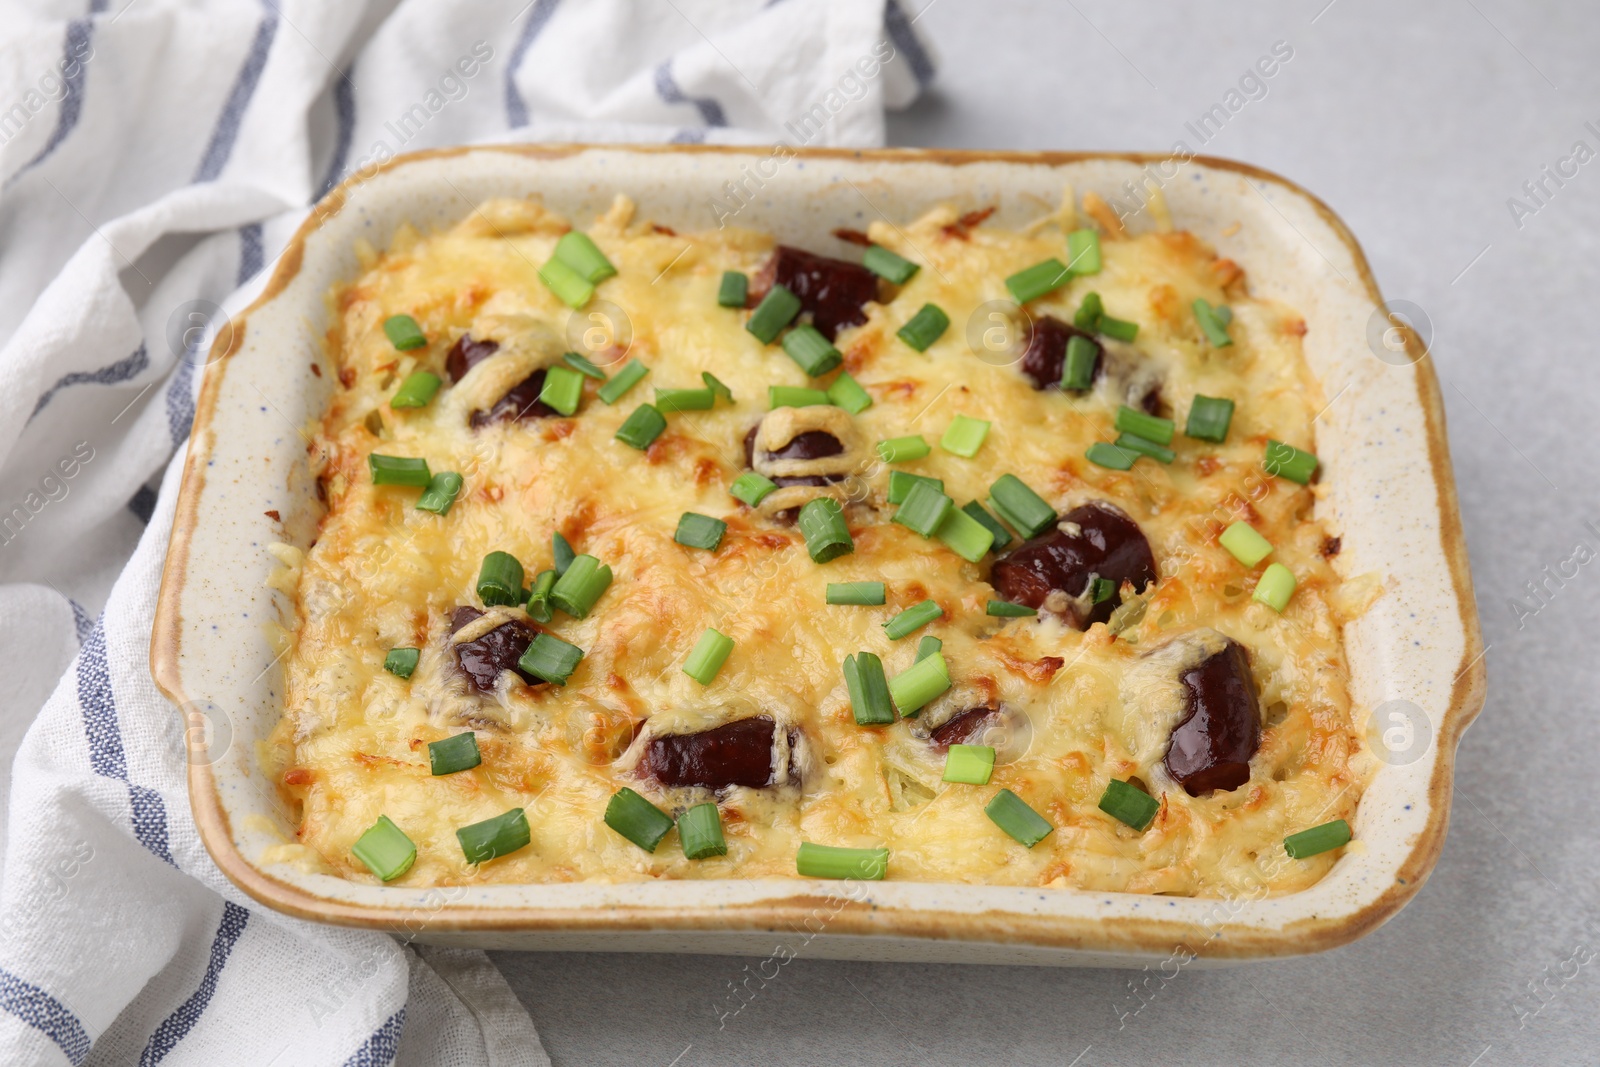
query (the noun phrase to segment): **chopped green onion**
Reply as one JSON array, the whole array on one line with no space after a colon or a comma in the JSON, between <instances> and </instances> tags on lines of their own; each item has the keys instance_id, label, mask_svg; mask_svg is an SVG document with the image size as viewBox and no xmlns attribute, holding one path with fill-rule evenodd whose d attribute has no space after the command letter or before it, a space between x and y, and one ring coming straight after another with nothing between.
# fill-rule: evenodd
<instances>
[{"instance_id":1,"label":"chopped green onion","mask_svg":"<svg viewBox=\"0 0 1600 1067\"><path fill-rule=\"evenodd\" d=\"M1091 582L1089 590L1092 603L1097 604L1102 603L1112 598L1118 591L1118 586L1116 582L1110 579L1095 577Z\"/></svg>"},{"instance_id":2,"label":"chopped green onion","mask_svg":"<svg viewBox=\"0 0 1600 1067\"><path fill-rule=\"evenodd\" d=\"M871 397L848 372L839 375L829 387L826 394L830 402L853 415L859 414L873 405Z\"/></svg>"},{"instance_id":3,"label":"chopped green onion","mask_svg":"<svg viewBox=\"0 0 1600 1067\"><path fill-rule=\"evenodd\" d=\"M413 647L398 647L388 650L383 665L384 670L403 679L410 678L418 665L420 657L420 650Z\"/></svg>"},{"instance_id":4,"label":"chopped green onion","mask_svg":"<svg viewBox=\"0 0 1600 1067\"><path fill-rule=\"evenodd\" d=\"M1139 329L1138 324L1102 314L1097 321L1097 329L1099 333L1124 342L1131 342L1136 339Z\"/></svg>"},{"instance_id":5,"label":"chopped green onion","mask_svg":"<svg viewBox=\"0 0 1600 1067\"><path fill-rule=\"evenodd\" d=\"M745 326L746 330L755 336L764 344L770 344L787 325L800 313L801 300L783 285L774 284L752 313Z\"/></svg>"},{"instance_id":6,"label":"chopped green onion","mask_svg":"<svg viewBox=\"0 0 1600 1067\"><path fill-rule=\"evenodd\" d=\"M702 635L683 666L683 672L704 686L710 686L734 647L735 641L713 628L707 628Z\"/></svg>"},{"instance_id":7,"label":"chopped green onion","mask_svg":"<svg viewBox=\"0 0 1600 1067\"><path fill-rule=\"evenodd\" d=\"M576 553L569 541L558 531L552 531L552 552L553 564L555 571L558 576L565 574L572 562L576 557Z\"/></svg>"},{"instance_id":8,"label":"chopped green onion","mask_svg":"<svg viewBox=\"0 0 1600 1067\"><path fill-rule=\"evenodd\" d=\"M943 492L943 480L898 470L890 471L887 496L887 502L891 504L902 504L913 487L920 482L926 482L939 491Z\"/></svg>"},{"instance_id":9,"label":"chopped green onion","mask_svg":"<svg viewBox=\"0 0 1600 1067\"><path fill-rule=\"evenodd\" d=\"M724 521L692 512L685 512L680 518L674 538L675 542L688 547L716 551L719 547L727 527Z\"/></svg>"},{"instance_id":10,"label":"chopped green onion","mask_svg":"<svg viewBox=\"0 0 1600 1067\"><path fill-rule=\"evenodd\" d=\"M550 600L550 596L559 573L554 569L547 569L538 575L530 590L526 608L530 616L540 623L549 623L554 615Z\"/></svg>"},{"instance_id":11,"label":"chopped green onion","mask_svg":"<svg viewBox=\"0 0 1600 1067\"><path fill-rule=\"evenodd\" d=\"M507 606L521 604L524 570L517 558L503 551L494 551L487 554L482 562L475 590L484 606Z\"/></svg>"},{"instance_id":12,"label":"chopped green onion","mask_svg":"<svg viewBox=\"0 0 1600 1067\"><path fill-rule=\"evenodd\" d=\"M855 582L827 583L825 601L828 605L870 606L878 606L886 603L886 586L884 582L859 581Z\"/></svg>"},{"instance_id":13,"label":"chopped green onion","mask_svg":"<svg viewBox=\"0 0 1600 1067\"><path fill-rule=\"evenodd\" d=\"M1090 446L1085 455L1089 461L1104 468L1121 471L1129 470L1138 457L1138 452L1103 442L1097 441Z\"/></svg>"},{"instance_id":14,"label":"chopped green onion","mask_svg":"<svg viewBox=\"0 0 1600 1067\"><path fill-rule=\"evenodd\" d=\"M579 554L559 577L551 591L551 604L578 620L585 618L612 581L612 569L590 554Z\"/></svg>"},{"instance_id":15,"label":"chopped green onion","mask_svg":"<svg viewBox=\"0 0 1600 1067\"><path fill-rule=\"evenodd\" d=\"M1176 457L1175 451L1155 442L1133 433L1124 432L1119 435L1114 446L1125 451L1132 451L1154 459L1164 464L1173 463Z\"/></svg>"},{"instance_id":16,"label":"chopped green onion","mask_svg":"<svg viewBox=\"0 0 1600 1067\"><path fill-rule=\"evenodd\" d=\"M649 372L649 368L635 357L597 390L597 394L602 401L609 405L614 404L643 379Z\"/></svg>"},{"instance_id":17,"label":"chopped green onion","mask_svg":"<svg viewBox=\"0 0 1600 1067\"><path fill-rule=\"evenodd\" d=\"M914 662L922 660L942 649L942 640L936 636L926 635L919 640Z\"/></svg>"},{"instance_id":18,"label":"chopped green onion","mask_svg":"<svg viewBox=\"0 0 1600 1067\"><path fill-rule=\"evenodd\" d=\"M1231 320L1231 311L1221 306L1214 308L1202 298L1196 298L1191 306L1197 322L1211 345L1218 348L1228 346L1233 343L1227 331L1228 324Z\"/></svg>"},{"instance_id":19,"label":"chopped green onion","mask_svg":"<svg viewBox=\"0 0 1600 1067\"><path fill-rule=\"evenodd\" d=\"M585 655L581 649L548 633L538 633L518 661L518 668L528 674L559 686L565 686L570 676Z\"/></svg>"},{"instance_id":20,"label":"chopped green onion","mask_svg":"<svg viewBox=\"0 0 1600 1067\"><path fill-rule=\"evenodd\" d=\"M730 388L708 371L701 373L702 380L715 396L728 403L734 403L734 397Z\"/></svg>"},{"instance_id":21,"label":"chopped green onion","mask_svg":"<svg viewBox=\"0 0 1600 1067\"><path fill-rule=\"evenodd\" d=\"M943 610L935 600L928 599L906 609L882 624L887 637L891 640L898 640L907 636L943 615Z\"/></svg>"},{"instance_id":22,"label":"chopped green onion","mask_svg":"<svg viewBox=\"0 0 1600 1067\"><path fill-rule=\"evenodd\" d=\"M912 487L905 500L892 518L892 522L906 527L926 538L932 537L946 517L953 510L953 500L927 482L920 482Z\"/></svg>"},{"instance_id":23,"label":"chopped green onion","mask_svg":"<svg viewBox=\"0 0 1600 1067\"><path fill-rule=\"evenodd\" d=\"M538 269L538 277L563 303L575 309L584 307L594 295L595 286L571 266L557 258L553 258Z\"/></svg>"},{"instance_id":24,"label":"chopped green onion","mask_svg":"<svg viewBox=\"0 0 1600 1067\"><path fill-rule=\"evenodd\" d=\"M607 376L604 371L580 353L569 351L563 354L563 360L567 365L585 376L602 382L606 381Z\"/></svg>"},{"instance_id":25,"label":"chopped green onion","mask_svg":"<svg viewBox=\"0 0 1600 1067\"><path fill-rule=\"evenodd\" d=\"M1218 398L1196 395L1190 407L1185 433L1192 438L1220 443L1226 438L1236 404L1230 399Z\"/></svg>"},{"instance_id":26,"label":"chopped green onion","mask_svg":"<svg viewBox=\"0 0 1600 1067\"><path fill-rule=\"evenodd\" d=\"M985 806L985 814L1009 836L1030 849L1054 831L1054 827L1016 794L1008 789L1001 789Z\"/></svg>"},{"instance_id":27,"label":"chopped green onion","mask_svg":"<svg viewBox=\"0 0 1600 1067\"><path fill-rule=\"evenodd\" d=\"M932 303L927 303L897 331L896 336L910 347L920 352L924 352L943 335L949 326L950 320L944 311Z\"/></svg>"},{"instance_id":28,"label":"chopped green onion","mask_svg":"<svg viewBox=\"0 0 1600 1067\"><path fill-rule=\"evenodd\" d=\"M1160 802L1146 792L1125 781L1111 779L1098 803L1100 810L1140 832L1145 830L1159 810Z\"/></svg>"},{"instance_id":29,"label":"chopped green onion","mask_svg":"<svg viewBox=\"0 0 1600 1067\"><path fill-rule=\"evenodd\" d=\"M1134 434L1161 445L1170 445L1176 427L1172 420L1150 415L1124 404L1120 406L1115 417L1115 427L1120 431Z\"/></svg>"},{"instance_id":30,"label":"chopped green onion","mask_svg":"<svg viewBox=\"0 0 1600 1067\"><path fill-rule=\"evenodd\" d=\"M1068 266L1075 275L1092 275L1100 272L1102 268L1102 257L1099 237L1096 231L1088 229L1078 229L1070 232L1067 237Z\"/></svg>"},{"instance_id":31,"label":"chopped green onion","mask_svg":"<svg viewBox=\"0 0 1600 1067\"><path fill-rule=\"evenodd\" d=\"M774 410L784 407L798 408L812 406L825 406L831 403L829 394L823 390L807 387L772 385L769 389L769 409Z\"/></svg>"},{"instance_id":32,"label":"chopped green onion","mask_svg":"<svg viewBox=\"0 0 1600 1067\"><path fill-rule=\"evenodd\" d=\"M750 471L740 475L729 487L730 494L751 507L757 507L763 499L777 488L775 483L756 472Z\"/></svg>"},{"instance_id":33,"label":"chopped green onion","mask_svg":"<svg viewBox=\"0 0 1600 1067\"><path fill-rule=\"evenodd\" d=\"M886 876L889 853L887 848L855 849L821 845L802 841L796 856L797 872L800 876L836 879L881 880Z\"/></svg>"},{"instance_id":34,"label":"chopped green onion","mask_svg":"<svg viewBox=\"0 0 1600 1067\"><path fill-rule=\"evenodd\" d=\"M363 832L352 847L352 854L385 883L398 878L411 868L416 856L416 846L403 831L385 815L380 815L376 823Z\"/></svg>"},{"instance_id":35,"label":"chopped green onion","mask_svg":"<svg viewBox=\"0 0 1600 1067\"><path fill-rule=\"evenodd\" d=\"M573 369L563 366L552 366L547 369L545 380L538 400L564 416L571 416L576 412L582 395L584 375Z\"/></svg>"},{"instance_id":36,"label":"chopped green onion","mask_svg":"<svg viewBox=\"0 0 1600 1067\"><path fill-rule=\"evenodd\" d=\"M992 776L996 753L992 746L952 744L947 751L947 759L942 778L946 782L979 785L986 785Z\"/></svg>"},{"instance_id":37,"label":"chopped green onion","mask_svg":"<svg viewBox=\"0 0 1600 1067\"><path fill-rule=\"evenodd\" d=\"M425 407L435 397L443 381L436 375L425 371L416 371L406 377L391 398L390 405L392 409L405 409Z\"/></svg>"},{"instance_id":38,"label":"chopped green onion","mask_svg":"<svg viewBox=\"0 0 1600 1067\"><path fill-rule=\"evenodd\" d=\"M694 410L711 410L715 401L715 394L711 388L665 389L658 387L655 392L654 407L662 414L674 412Z\"/></svg>"},{"instance_id":39,"label":"chopped green onion","mask_svg":"<svg viewBox=\"0 0 1600 1067\"><path fill-rule=\"evenodd\" d=\"M395 349L405 351L424 346L428 342L416 320L408 314L399 314L387 318L383 324L384 332Z\"/></svg>"},{"instance_id":40,"label":"chopped green onion","mask_svg":"<svg viewBox=\"0 0 1600 1067\"><path fill-rule=\"evenodd\" d=\"M797 524L806 542L808 553L814 562L821 564L854 551L854 543L844 519L840 504L831 497L817 497L807 502L798 513Z\"/></svg>"},{"instance_id":41,"label":"chopped green onion","mask_svg":"<svg viewBox=\"0 0 1600 1067\"><path fill-rule=\"evenodd\" d=\"M1255 588L1252 599L1265 604L1281 614L1284 610L1296 587L1296 579L1292 571L1281 563L1272 563L1264 571Z\"/></svg>"},{"instance_id":42,"label":"chopped green onion","mask_svg":"<svg viewBox=\"0 0 1600 1067\"><path fill-rule=\"evenodd\" d=\"M1302 485L1308 484L1319 464L1318 457L1280 441L1269 439L1265 452L1263 468L1267 473L1280 476Z\"/></svg>"},{"instance_id":43,"label":"chopped green onion","mask_svg":"<svg viewBox=\"0 0 1600 1067\"><path fill-rule=\"evenodd\" d=\"M728 850L722 827L718 805L711 800L690 807L681 814L677 823L683 852L687 859L696 860L727 854Z\"/></svg>"},{"instance_id":44,"label":"chopped green onion","mask_svg":"<svg viewBox=\"0 0 1600 1067\"><path fill-rule=\"evenodd\" d=\"M858 725L884 725L893 723L895 719L887 682L880 658L872 653L864 651L844 659L843 670L853 714Z\"/></svg>"},{"instance_id":45,"label":"chopped green onion","mask_svg":"<svg viewBox=\"0 0 1600 1067\"><path fill-rule=\"evenodd\" d=\"M628 417L615 433L615 439L631 447L644 451L666 430L666 420L656 408L649 404L641 404Z\"/></svg>"},{"instance_id":46,"label":"chopped green onion","mask_svg":"<svg viewBox=\"0 0 1600 1067\"><path fill-rule=\"evenodd\" d=\"M1283 840L1285 849L1290 858L1305 859L1341 847L1352 839L1351 828L1346 820L1339 819L1290 835Z\"/></svg>"},{"instance_id":47,"label":"chopped green onion","mask_svg":"<svg viewBox=\"0 0 1600 1067\"><path fill-rule=\"evenodd\" d=\"M899 463L911 461L925 457L930 453L932 447L919 435L910 435L901 437L879 441L876 448L885 463Z\"/></svg>"},{"instance_id":48,"label":"chopped green onion","mask_svg":"<svg viewBox=\"0 0 1600 1067\"><path fill-rule=\"evenodd\" d=\"M959 414L954 417L941 438L940 445L946 451L965 458L973 458L984 442L991 424L987 421Z\"/></svg>"},{"instance_id":49,"label":"chopped green onion","mask_svg":"<svg viewBox=\"0 0 1600 1067\"><path fill-rule=\"evenodd\" d=\"M935 533L936 538L968 562L977 563L993 547L995 540L993 532L963 509L952 508L947 513Z\"/></svg>"},{"instance_id":50,"label":"chopped green onion","mask_svg":"<svg viewBox=\"0 0 1600 1067\"><path fill-rule=\"evenodd\" d=\"M617 270L599 249L589 236L573 229L562 236L556 244L554 256L590 283L597 283L617 274Z\"/></svg>"},{"instance_id":51,"label":"chopped green onion","mask_svg":"<svg viewBox=\"0 0 1600 1067\"><path fill-rule=\"evenodd\" d=\"M1074 316L1073 325L1080 330L1093 331L1103 312L1103 301L1097 292L1091 291L1084 298Z\"/></svg>"},{"instance_id":52,"label":"chopped green onion","mask_svg":"<svg viewBox=\"0 0 1600 1067\"><path fill-rule=\"evenodd\" d=\"M726 271L722 274L718 292L717 301L720 306L730 308L743 308L747 302L748 292L748 278L746 274L736 271Z\"/></svg>"},{"instance_id":53,"label":"chopped green onion","mask_svg":"<svg viewBox=\"0 0 1600 1067\"><path fill-rule=\"evenodd\" d=\"M457 829L456 834L464 855L469 863L482 863L516 851L528 845L532 839L524 808L511 809L499 816Z\"/></svg>"},{"instance_id":54,"label":"chopped green onion","mask_svg":"<svg viewBox=\"0 0 1600 1067\"><path fill-rule=\"evenodd\" d=\"M786 354L810 377L819 377L838 367L842 361L842 354L821 332L811 325L802 324L794 327L783 337L782 346Z\"/></svg>"},{"instance_id":55,"label":"chopped green onion","mask_svg":"<svg viewBox=\"0 0 1600 1067\"><path fill-rule=\"evenodd\" d=\"M1010 474L1005 474L990 487L989 504L999 517L1028 539L1037 536L1056 523L1057 512L1021 480Z\"/></svg>"},{"instance_id":56,"label":"chopped green onion","mask_svg":"<svg viewBox=\"0 0 1600 1067\"><path fill-rule=\"evenodd\" d=\"M428 744L431 775L444 776L479 766L482 761L475 733L471 730Z\"/></svg>"},{"instance_id":57,"label":"chopped green onion","mask_svg":"<svg viewBox=\"0 0 1600 1067\"><path fill-rule=\"evenodd\" d=\"M1072 271L1057 259L1052 257L1005 278L1006 287L1018 304L1025 304L1059 288L1071 279Z\"/></svg>"},{"instance_id":58,"label":"chopped green onion","mask_svg":"<svg viewBox=\"0 0 1600 1067\"><path fill-rule=\"evenodd\" d=\"M661 840L674 826L673 819L631 788L623 787L609 800L604 816L605 825L647 852L654 852Z\"/></svg>"},{"instance_id":59,"label":"chopped green onion","mask_svg":"<svg viewBox=\"0 0 1600 1067\"><path fill-rule=\"evenodd\" d=\"M992 549L996 552L1002 551L1012 538L1001 522L992 516L979 502L974 500L964 505L961 510L988 530L993 536Z\"/></svg>"},{"instance_id":60,"label":"chopped green onion","mask_svg":"<svg viewBox=\"0 0 1600 1067\"><path fill-rule=\"evenodd\" d=\"M987 603L986 614L993 617L1032 617L1037 615L1037 609L1022 604L1001 600L989 599Z\"/></svg>"},{"instance_id":61,"label":"chopped green onion","mask_svg":"<svg viewBox=\"0 0 1600 1067\"><path fill-rule=\"evenodd\" d=\"M394 485L427 487L431 481L431 475L425 458L398 457L369 453L369 468L373 485Z\"/></svg>"},{"instance_id":62,"label":"chopped green onion","mask_svg":"<svg viewBox=\"0 0 1600 1067\"><path fill-rule=\"evenodd\" d=\"M1099 347L1089 338L1077 334L1068 339L1063 367L1063 372L1060 385L1063 390L1074 391L1083 391L1092 387Z\"/></svg>"},{"instance_id":63,"label":"chopped green onion","mask_svg":"<svg viewBox=\"0 0 1600 1067\"><path fill-rule=\"evenodd\" d=\"M898 285L903 285L919 271L920 266L879 245L874 244L869 246L863 256L862 265L870 271Z\"/></svg>"},{"instance_id":64,"label":"chopped green onion","mask_svg":"<svg viewBox=\"0 0 1600 1067\"><path fill-rule=\"evenodd\" d=\"M420 496L416 505L418 509L446 516L463 486L463 478L459 473L444 471L433 475L425 491Z\"/></svg>"},{"instance_id":65,"label":"chopped green onion","mask_svg":"<svg viewBox=\"0 0 1600 1067\"><path fill-rule=\"evenodd\" d=\"M1249 524L1243 521L1235 521L1220 535L1219 542L1238 562L1247 567L1253 567L1273 552L1273 545Z\"/></svg>"}]
</instances>

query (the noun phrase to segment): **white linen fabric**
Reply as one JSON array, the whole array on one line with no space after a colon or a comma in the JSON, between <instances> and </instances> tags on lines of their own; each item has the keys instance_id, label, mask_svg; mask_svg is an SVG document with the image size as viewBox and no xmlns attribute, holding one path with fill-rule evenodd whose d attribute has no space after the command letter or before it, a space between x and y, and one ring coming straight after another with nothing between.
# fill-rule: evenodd
<instances>
[{"instance_id":1,"label":"white linen fabric","mask_svg":"<svg viewBox=\"0 0 1600 1067\"><path fill-rule=\"evenodd\" d=\"M527 1014L484 953L407 946L385 935L295 921L254 904L221 876L200 844L187 806L182 723L150 680L148 637L199 376L195 326L244 305L310 204L357 167L417 148L484 140L742 141L858 145L882 143L885 107L906 106L933 75L932 59L897 0L572 0L325 3L318 0L62 0L29 6L0 0L0 643L7 698L0 720L0 767L11 762L0 907L0 1060L7 1064L548 1064ZM855 65L875 50L888 61L867 77Z\"/></svg>"}]
</instances>

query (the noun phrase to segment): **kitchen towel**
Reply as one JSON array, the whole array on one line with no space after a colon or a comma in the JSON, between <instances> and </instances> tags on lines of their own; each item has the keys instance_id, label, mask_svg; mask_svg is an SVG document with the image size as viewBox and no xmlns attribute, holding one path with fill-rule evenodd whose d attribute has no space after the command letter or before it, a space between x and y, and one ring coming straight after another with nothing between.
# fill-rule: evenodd
<instances>
[{"instance_id":1,"label":"kitchen towel","mask_svg":"<svg viewBox=\"0 0 1600 1067\"><path fill-rule=\"evenodd\" d=\"M24 4L0 0L0 638L8 697L0 714L0 767L10 765L0 888L0 1061L9 1064L514 1065L549 1063L527 1013L483 952L411 946L386 935L301 922L256 905L222 877L200 843L187 806L182 722L153 685L148 665L151 622L209 326L248 302L312 202L357 168L424 147L492 140L652 141L880 145L886 108L906 107L933 77L933 62L901 0L600 0L323 2L319 0L85 0Z\"/></svg>"}]
</instances>

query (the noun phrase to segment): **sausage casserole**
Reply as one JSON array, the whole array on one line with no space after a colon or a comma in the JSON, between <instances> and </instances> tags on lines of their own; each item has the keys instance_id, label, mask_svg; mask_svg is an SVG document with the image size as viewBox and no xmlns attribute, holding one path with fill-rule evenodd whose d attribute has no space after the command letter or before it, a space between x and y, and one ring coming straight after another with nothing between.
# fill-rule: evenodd
<instances>
[{"instance_id":1,"label":"sausage casserole","mask_svg":"<svg viewBox=\"0 0 1600 1067\"><path fill-rule=\"evenodd\" d=\"M581 232L534 201L491 200L454 228L427 236L405 228L333 294L323 365L340 383L308 452L327 511L309 551L274 545L295 610L285 634L286 710L263 761L298 818L298 836L273 856L346 877L424 885L687 878L876 877L1206 896L1305 889L1333 866L1371 769L1352 718L1340 631L1378 592L1372 580L1335 573L1338 539L1311 514L1319 486L1313 421L1325 402L1301 355L1302 318L1251 294L1240 269L1193 235L1169 229L1133 234L1093 196L1080 215L1070 194L1062 209L1017 232L947 207L902 225L876 221L823 254L740 228L683 234L639 220L626 197Z\"/></svg>"}]
</instances>

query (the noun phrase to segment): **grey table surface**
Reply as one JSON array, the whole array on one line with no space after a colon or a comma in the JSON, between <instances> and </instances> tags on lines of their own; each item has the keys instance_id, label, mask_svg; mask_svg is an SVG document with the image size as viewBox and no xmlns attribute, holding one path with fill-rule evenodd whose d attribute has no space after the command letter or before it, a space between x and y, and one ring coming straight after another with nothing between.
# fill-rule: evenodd
<instances>
[{"instance_id":1,"label":"grey table surface","mask_svg":"<svg viewBox=\"0 0 1600 1067\"><path fill-rule=\"evenodd\" d=\"M747 960L720 957L500 953L495 956L534 1018L555 1064L942 1064L1355 1063L1475 1065L1600 1062L1600 976L1594 775L1600 730L1599 568L1578 564L1599 550L1600 502L1589 488L1600 380L1589 314L1600 288L1600 138L1600 5L1473 0L1116 4L1103 0L1004 4L961 0L901 0L942 54L937 91L890 123L890 143L965 147L1166 150L1180 137L1199 150L1256 163L1303 183L1340 213L1363 243L1387 297L1413 300L1430 318L1486 643L1490 685L1487 707L1462 744L1449 837L1431 881L1401 914L1362 941L1324 955L1223 970L1186 971L1129 1020L1128 971L794 961L742 1012L719 1029L718 1010ZM1280 40L1294 57L1202 150L1184 130ZM1576 174L1528 195L1547 164Z\"/></svg>"}]
</instances>

